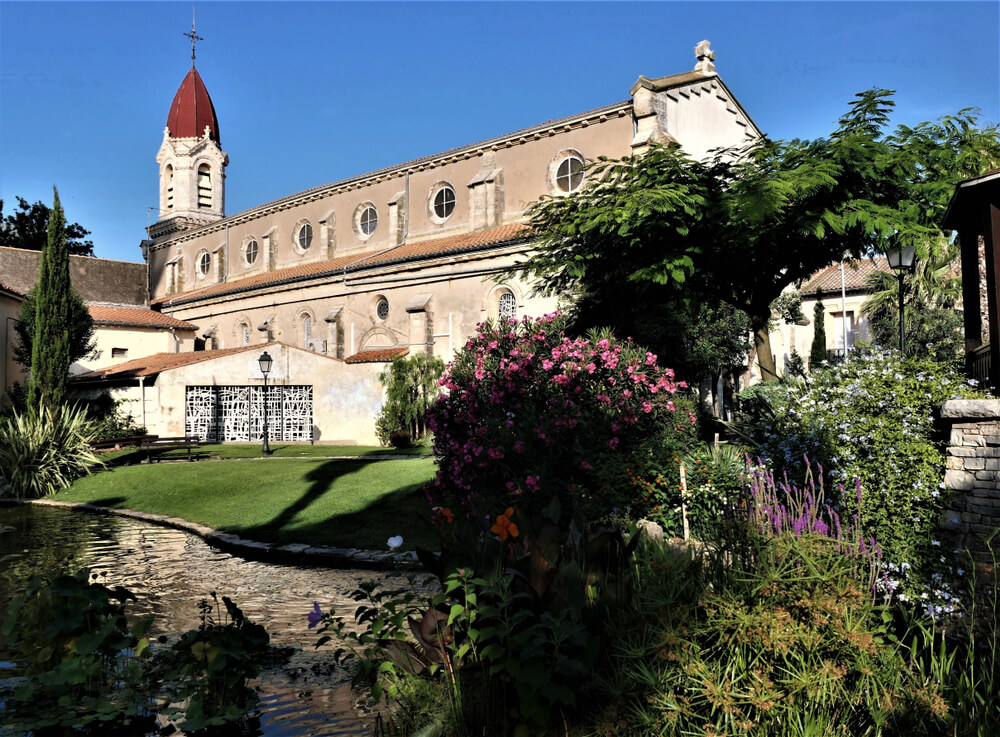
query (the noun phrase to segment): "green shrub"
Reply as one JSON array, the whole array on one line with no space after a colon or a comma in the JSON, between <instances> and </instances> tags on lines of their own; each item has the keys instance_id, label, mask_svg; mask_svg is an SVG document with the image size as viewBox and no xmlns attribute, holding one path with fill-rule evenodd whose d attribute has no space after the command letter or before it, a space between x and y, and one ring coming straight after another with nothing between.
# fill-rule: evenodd
<instances>
[{"instance_id":1,"label":"green shrub","mask_svg":"<svg viewBox=\"0 0 1000 737\"><path fill-rule=\"evenodd\" d=\"M626 539L620 530L585 524L578 517L566 524L556 503L534 519L508 508L493 521L465 520L441 510L442 552L439 556L418 549L421 561L434 575L441 590L423 602L413 586L380 592L369 582L353 594L359 605L352 618L334 611L322 616L318 603L310 617L311 624L323 622L322 632L331 631L355 651L357 684L368 684L377 699L384 695L399 704L396 726L409 732L426 725L409 723L410 715L427 709L407 701L409 694L425 694L428 689L413 687L413 679L428 679L440 685L439 720L447 735L551 735L551 729L573 722L589 708L587 694L595 664L608 643L603 629L612 609L628 598L631 555L640 538ZM318 645L332 638L324 634Z\"/></svg>"},{"instance_id":2,"label":"green shrub","mask_svg":"<svg viewBox=\"0 0 1000 737\"><path fill-rule=\"evenodd\" d=\"M88 444L96 438L97 428L87 420L84 410L65 406L50 408L44 406L36 410L0 419L0 493L22 498L40 498L69 486L76 479L89 473L91 469L101 465L101 461Z\"/></svg>"},{"instance_id":3,"label":"green shrub","mask_svg":"<svg viewBox=\"0 0 1000 737\"><path fill-rule=\"evenodd\" d=\"M934 415L946 399L976 394L963 377L946 366L925 359L900 361L898 352L863 349L851 353L851 361L813 372L810 383L794 382L755 390L743 405L751 416L746 422L762 456L777 473L795 475L805 457L822 468L833 503L843 517L857 513L867 534L875 536L898 575L907 568L911 573L906 596L931 583L935 573L940 573L942 542L938 521L947 501L943 483L945 460L943 439L935 435ZM863 503L857 503L856 482L863 491ZM951 596L944 587L935 586L941 598Z\"/></svg>"},{"instance_id":4,"label":"green shrub","mask_svg":"<svg viewBox=\"0 0 1000 737\"><path fill-rule=\"evenodd\" d=\"M656 356L631 342L618 340L609 334L592 332L585 338L571 338L565 334L566 319L560 314L497 325L487 322L456 356L441 384L448 390L428 412L428 424L434 432L439 473L431 495L435 504L450 507L458 513L495 514L510 506L532 515L542 510L555 495L564 509L583 508L589 519L597 519L632 504L634 517L643 517L650 505L627 487L618 486L619 471L633 461L644 463L693 441L697 432L695 416L675 393L686 386L674 380L673 370L658 367Z\"/></svg>"},{"instance_id":5,"label":"green shrub","mask_svg":"<svg viewBox=\"0 0 1000 737\"><path fill-rule=\"evenodd\" d=\"M258 703L257 691L248 682L259 674L262 660L269 655L269 635L263 626L250 621L229 597L223 596L220 604L219 597L212 591L212 601L202 600L199 605L201 626L185 633L158 662L163 671L165 688L172 702L184 704L183 710L174 706L163 713L182 711L184 715L183 728L193 730L239 721Z\"/></svg>"},{"instance_id":6,"label":"green shrub","mask_svg":"<svg viewBox=\"0 0 1000 737\"><path fill-rule=\"evenodd\" d=\"M421 439L426 433L425 414L439 393L438 382L446 366L442 359L418 352L410 358L396 357L386 369L379 374L379 380L385 389L386 397L376 421L376 435L383 446L408 447L409 442ZM406 435L406 444L400 445L401 438Z\"/></svg>"},{"instance_id":7,"label":"green shrub","mask_svg":"<svg viewBox=\"0 0 1000 737\"><path fill-rule=\"evenodd\" d=\"M12 598L2 632L9 640L14 664L22 679L8 699L7 713L20 728L35 730L89 726L97 729L96 734L109 734L115 725L135 720L142 722L155 700L155 684L146 665L150 654L150 640L145 636L152 618L145 618L130 624L126 618L126 605L136 597L122 587L109 588L96 580L98 576L83 568L74 574L36 574L29 579L23 591Z\"/></svg>"},{"instance_id":8,"label":"green shrub","mask_svg":"<svg viewBox=\"0 0 1000 737\"><path fill-rule=\"evenodd\" d=\"M712 553L692 559L688 553L648 546L638 571L638 607L619 610L613 626L614 651L601 677L605 711L596 719L596 734L663 735L746 735L776 737L843 735L940 734L945 724L946 706L939 687L907 665L903 651L890 640L889 616L857 580L852 563L828 537L810 534L750 538L751 551L735 556Z\"/></svg>"}]
</instances>

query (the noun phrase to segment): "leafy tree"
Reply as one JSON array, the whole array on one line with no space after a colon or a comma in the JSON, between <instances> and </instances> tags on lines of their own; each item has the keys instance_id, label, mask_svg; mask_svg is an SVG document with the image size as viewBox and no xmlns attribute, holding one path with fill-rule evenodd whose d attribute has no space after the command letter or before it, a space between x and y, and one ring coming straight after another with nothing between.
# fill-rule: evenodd
<instances>
[{"instance_id":1,"label":"leafy tree","mask_svg":"<svg viewBox=\"0 0 1000 737\"><path fill-rule=\"evenodd\" d=\"M810 368L818 367L821 363L827 359L826 348L825 321L825 309L819 294L814 309L814 334L810 352Z\"/></svg>"},{"instance_id":2,"label":"leafy tree","mask_svg":"<svg viewBox=\"0 0 1000 737\"><path fill-rule=\"evenodd\" d=\"M811 141L757 140L738 150L721 151L705 163L693 161L676 148L654 147L642 156L598 161L588 166L590 184L567 197L544 198L531 209L531 226L537 250L514 270L535 279L541 293L601 299L613 288L634 293L646 283L665 287L651 296L669 294L710 303L721 301L748 314L761 372L766 379L776 377L768 330L772 303L787 288L836 260L887 250L889 243L911 244L925 254L925 244L940 233L939 223L956 182L981 173L1000 160L997 127L978 129L975 112L966 110L932 123L886 132L893 103L887 90L873 90L859 94L830 137Z\"/></svg>"},{"instance_id":3,"label":"leafy tree","mask_svg":"<svg viewBox=\"0 0 1000 737\"><path fill-rule=\"evenodd\" d=\"M65 219L57 191L54 186L54 204L48 220L48 234L46 246L42 251L39 278L35 291L36 306L35 327L31 358L31 376L28 383L29 405L33 410L42 404L52 409L62 405L67 397L69 372L71 361L69 336L66 327L69 323L71 311L70 305L72 291L69 272L69 256L65 233Z\"/></svg>"},{"instance_id":4,"label":"leafy tree","mask_svg":"<svg viewBox=\"0 0 1000 737\"><path fill-rule=\"evenodd\" d=\"M8 247L42 251L47 241L47 231L50 213L49 208L40 201L30 204L23 198L17 196L18 206L14 213L3 216L3 201L0 199L0 247ZM64 229L70 254L94 257L93 242L85 238L91 233L77 223L66 224Z\"/></svg>"},{"instance_id":5,"label":"leafy tree","mask_svg":"<svg viewBox=\"0 0 1000 737\"><path fill-rule=\"evenodd\" d=\"M409 358L396 357L388 368L379 374L379 379L386 391L386 400L376 421L376 431L381 444L388 445L394 442L394 436L405 433L408 441L422 438L426 432L425 413L439 393L438 382L444 371L445 365L442 359L421 352Z\"/></svg>"}]
</instances>

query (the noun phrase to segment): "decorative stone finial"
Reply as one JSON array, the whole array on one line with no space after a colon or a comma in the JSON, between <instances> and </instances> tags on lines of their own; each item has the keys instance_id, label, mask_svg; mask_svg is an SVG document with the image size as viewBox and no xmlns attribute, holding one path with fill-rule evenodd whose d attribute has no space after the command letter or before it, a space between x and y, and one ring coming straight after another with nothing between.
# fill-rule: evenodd
<instances>
[{"instance_id":1,"label":"decorative stone finial","mask_svg":"<svg viewBox=\"0 0 1000 737\"><path fill-rule=\"evenodd\" d=\"M714 64L715 56L715 51L709 48L710 44L709 40L702 40L694 49L698 62L693 70L704 73L708 73L715 72L716 68Z\"/></svg>"}]
</instances>

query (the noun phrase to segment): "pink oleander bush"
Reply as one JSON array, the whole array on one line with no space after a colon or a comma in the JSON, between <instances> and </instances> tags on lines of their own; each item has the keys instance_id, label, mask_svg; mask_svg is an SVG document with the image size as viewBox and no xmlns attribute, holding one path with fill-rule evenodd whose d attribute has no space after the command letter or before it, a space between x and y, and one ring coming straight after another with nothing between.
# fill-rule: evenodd
<instances>
[{"instance_id":1,"label":"pink oleander bush","mask_svg":"<svg viewBox=\"0 0 1000 737\"><path fill-rule=\"evenodd\" d=\"M565 334L565 318L556 314L500 324L484 323L456 357L440 383L444 392L428 413L428 423L434 434L439 473L431 494L433 504L467 514L494 514L508 507L535 513L557 496L564 509L581 509L590 520L608 515L620 505L636 503L629 515L636 519L647 512L633 490L610 488L599 472L609 466L620 469L627 461L671 453L696 439L696 419L676 392L685 387L670 369L658 367L657 357L631 342L595 332L584 338L571 338Z\"/></svg>"}]
</instances>

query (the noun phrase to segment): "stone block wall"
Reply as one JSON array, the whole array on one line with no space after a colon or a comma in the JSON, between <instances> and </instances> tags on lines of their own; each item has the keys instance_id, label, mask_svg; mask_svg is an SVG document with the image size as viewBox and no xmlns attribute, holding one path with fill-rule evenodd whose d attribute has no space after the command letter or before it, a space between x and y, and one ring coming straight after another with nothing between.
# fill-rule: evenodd
<instances>
[{"instance_id":1,"label":"stone block wall","mask_svg":"<svg viewBox=\"0 0 1000 737\"><path fill-rule=\"evenodd\" d=\"M941 525L958 533L960 546L970 551L981 564L992 564L995 555L1000 559L1000 532L992 540L992 553L986 542L1000 527L1000 400L951 400L942 405L941 420L944 429L950 432L945 479L945 486L952 492L953 501L950 509L946 511Z\"/></svg>"}]
</instances>

